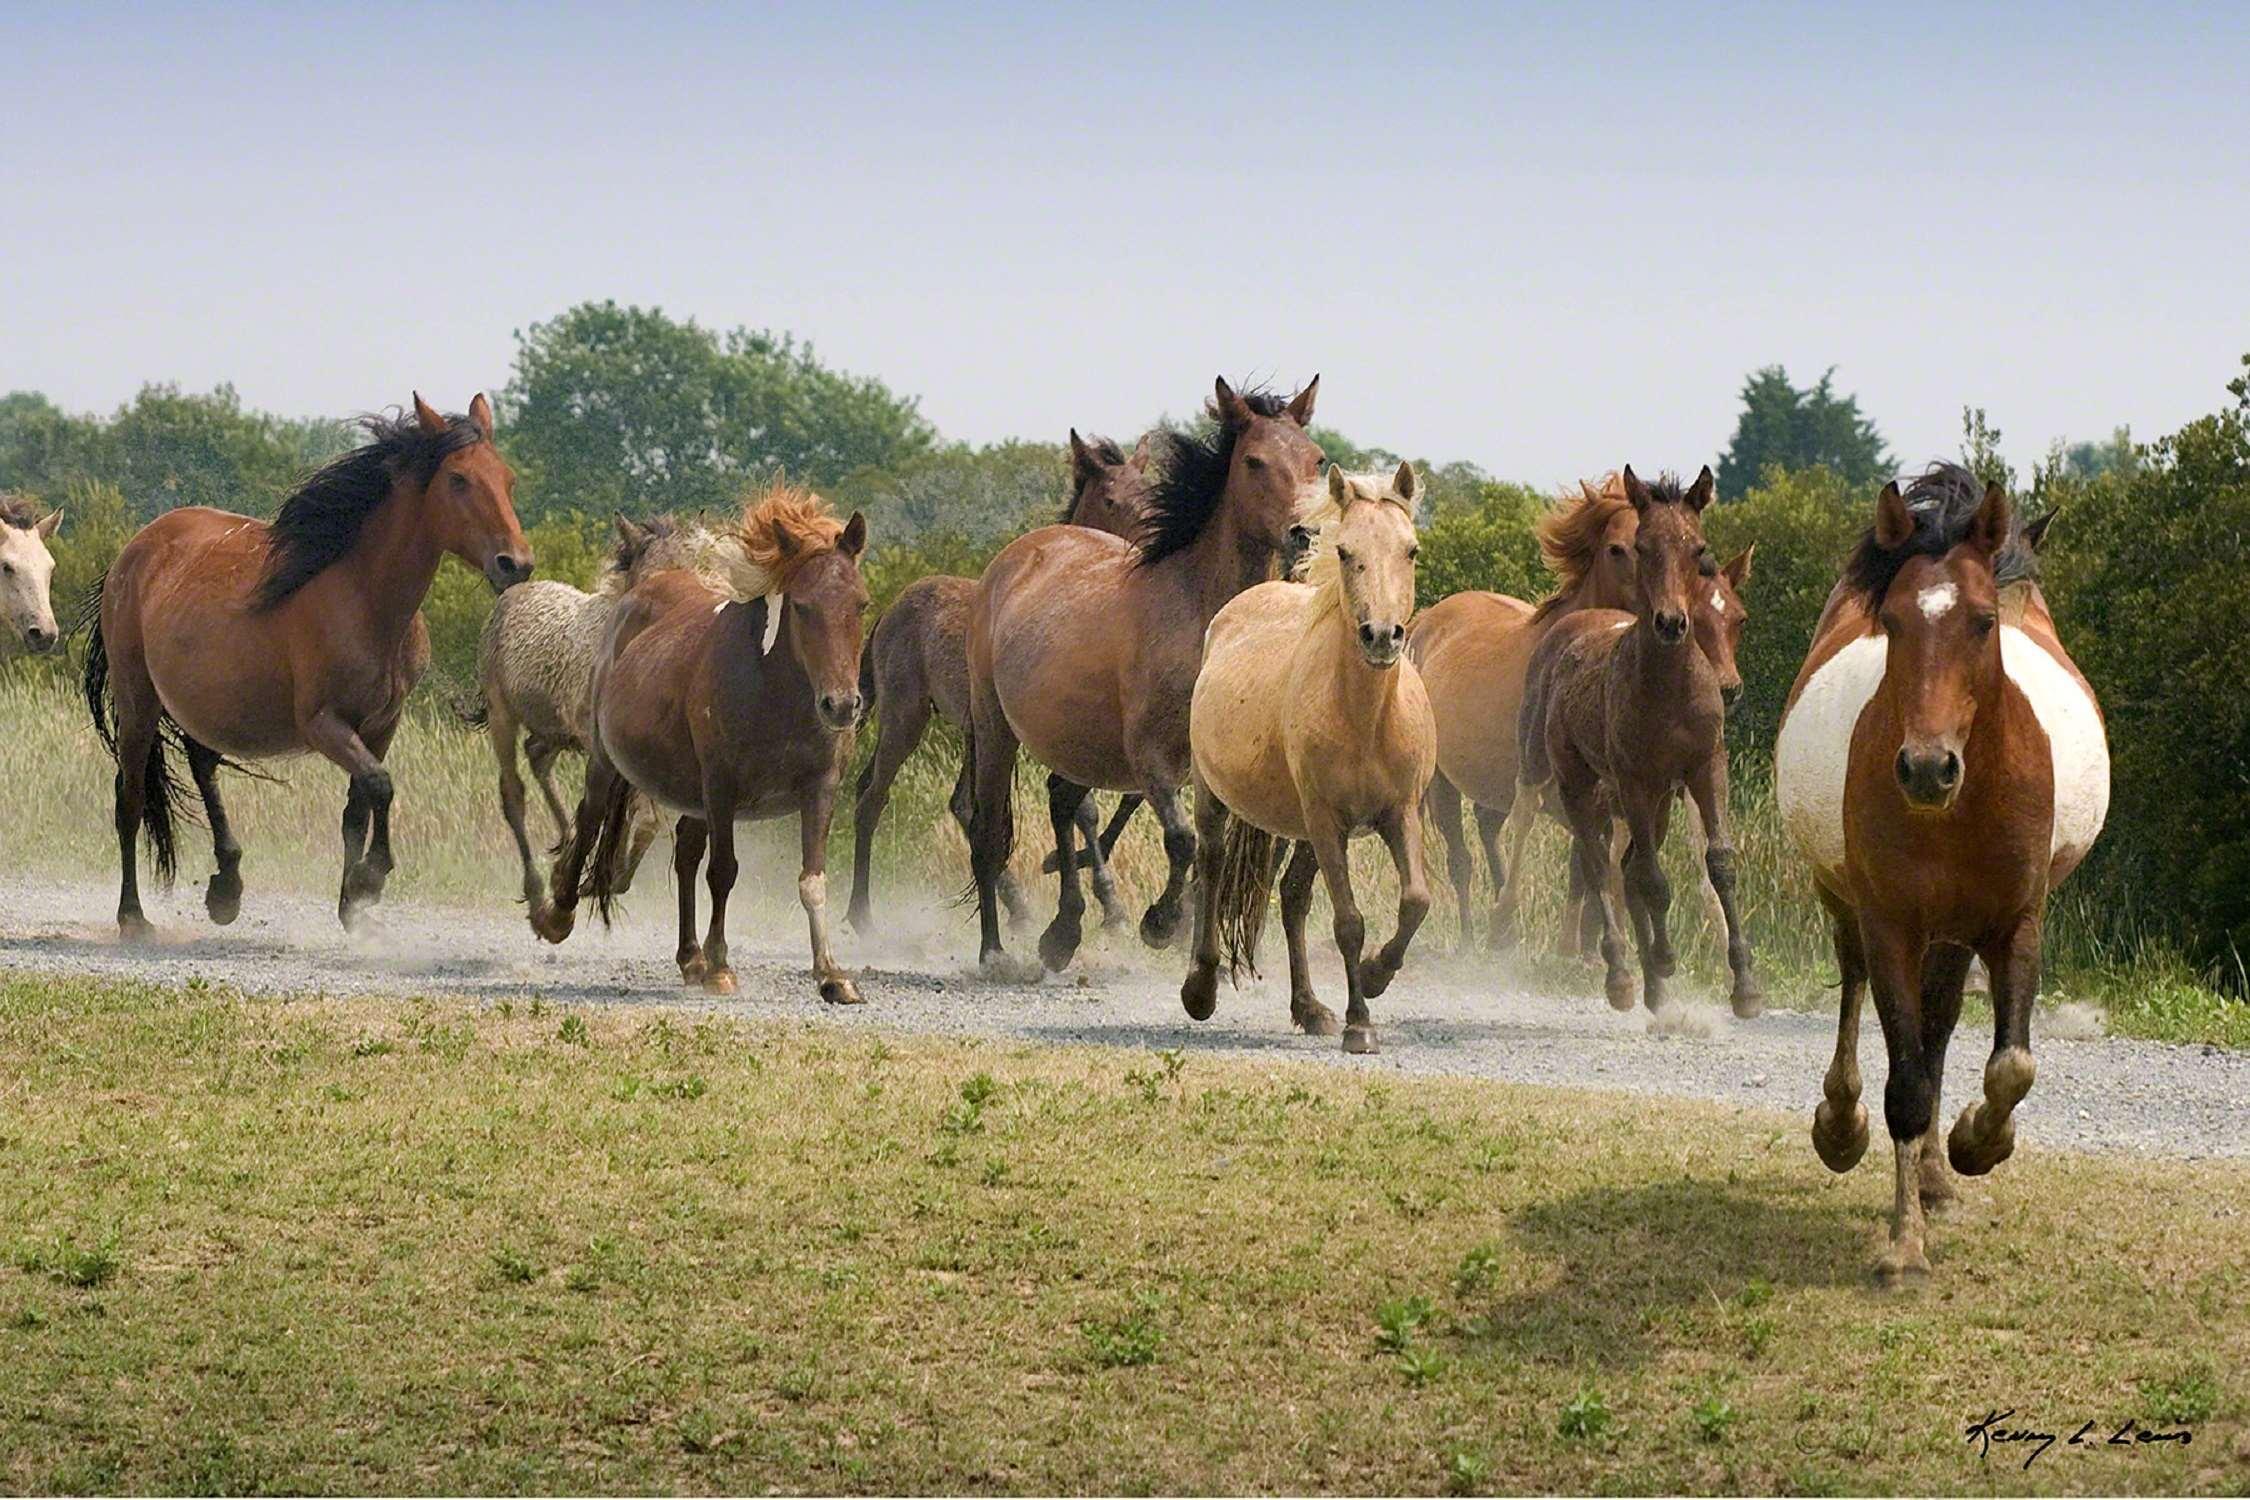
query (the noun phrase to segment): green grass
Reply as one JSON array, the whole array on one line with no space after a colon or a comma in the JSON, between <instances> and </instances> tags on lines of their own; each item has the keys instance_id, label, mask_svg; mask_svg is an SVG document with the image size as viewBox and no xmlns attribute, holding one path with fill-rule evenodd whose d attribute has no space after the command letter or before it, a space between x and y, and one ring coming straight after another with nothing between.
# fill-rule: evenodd
<instances>
[{"instance_id":1,"label":"green grass","mask_svg":"<svg viewBox=\"0 0 2250 1500\"><path fill-rule=\"evenodd\" d=\"M539 1012L416 1001L249 1001L212 985L169 989L8 975L0 983L0 1480L7 1490L732 1491L2239 1491L2250 1455L2250 1265L2241 1254L2250 1172L2023 1150L1936 1226L1929 1288L1886 1298L1867 1283L1890 1192L1879 1165L1836 1179L1817 1166L1797 1117L1457 1080L1404 1080L1196 1059L767 1026L654 1010ZM2194 1443L1977 1455L1965 1425L2007 1405L2032 1424L2189 1424Z\"/></svg>"},{"instance_id":2,"label":"green grass","mask_svg":"<svg viewBox=\"0 0 2250 1500\"><path fill-rule=\"evenodd\" d=\"M112 772L70 687L52 676L0 671L0 825L9 828L9 873L113 881L116 855L108 818ZM394 898L481 905L518 888L513 847L499 816L490 744L442 712L445 688L421 692L390 753L399 792L393 820L400 864L389 889ZM2172 948L2153 938L2123 944L2095 936L2106 929L2080 893L2066 886L2050 909L2047 994L2100 1007L2114 1032L2153 1039L2250 1047L2250 1007L2213 990ZM1774 1004L1832 1010L1835 967L1825 922L1763 777L1753 768L1736 780L1734 822L1742 869L1741 908ZM225 783L249 887L331 894L337 881L342 774L310 758L279 765L280 783L229 777ZM906 893L957 892L967 886L967 844L946 809L961 751L958 736L938 725L897 781L874 848L879 904ZM1689 981L1716 995L1724 993L1723 947L1697 896L1696 857L1683 834L1670 840L1666 858L1675 884L1674 926ZM1533 839L1524 872L1527 956L1550 949L1564 881L1565 838L1546 827ZM1038 905L1051 905L1053 881L1036 870L1050 845L1043 774L1026 759L1018 766L1016 868ZM1160 889L1166 868L1154 819L1143 813L1128 830L1113 863L1129 906L1138 909ZM742 860L748 872L795 868L796 830L792 819L749 826ZM1354 879L1371 914L1395 909L1396 883L1374 840L1354 845ZM1435 903L1420 943L1449 945L1458 924L1442 846L1432 831L1427 852ZM793 882L747 878L741 897L775 913L794 912ZM852 838L848 797L832 830L829 864L834 887L849 880ZM191 827L182 833L182 879L200 884L212 866L205 834ZM1577 987L1581 971L1532 958L1526 972ZM550 835L535 791L530 816L536 843ZM578 767L566 759L562 783L573 788Z\"/></svg>"}]
</instances>

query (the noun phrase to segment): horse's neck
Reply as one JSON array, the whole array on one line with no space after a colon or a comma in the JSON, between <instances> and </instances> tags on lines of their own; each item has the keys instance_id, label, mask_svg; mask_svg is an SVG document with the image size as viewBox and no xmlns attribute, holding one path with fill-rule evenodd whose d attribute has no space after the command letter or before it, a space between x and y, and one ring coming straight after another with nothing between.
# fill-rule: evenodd
<instances>
[{"instance_id":1,"label":"horse's neck","mask_svg":"<svg viewBox=\"0 0 2250 1500\"><path fill-rule=\"evenodd\" d=\"M1075 493L1067 518L1066 524L1091 526L1095 524L1088 516L1093 496L1097 493L1097 486L1089 483Z\"/></svg>"},{"instance_id":2,"label":"horse's neck","mask_svg":"<svg viewBox=\"0 0 2250 1500\"><path fill-rule=\"evenodd\" d=\"M1222 496L1219 509L1194 543L1155 565L1189 597L1202 625L1206 627L1224 605L1244 590L1275 577L1275 555L1271 548L1248 539L1238 530Z\"/></svg>"},{"instance_id":3,"label":"horse's neck","mask_svg":"<svg viewBox=\"0 0 2250 1500\"><path fill-rule=\"evenodd\" d=\"M1658 641L1645 618L1636 618L1611 661L1627 673L1635 694L1642 702L1683 703L1693 686L1696 666L1702 661L1701 648L1691 639L1669 646Z\"/></svg>"},{"instance_id":4,"label":"horse's neck","mask_svg":"<svg viewBox=\"0 0 2250 1500\"><path fill-rule=\"evenodd\" d=\"M1331 674L1333 698L1345 725L1371 738L1387 723L1401 686L1403 663L1386 670L1370 666L1356 641L1356 633L1338 588L1332 597L1323 599L1311 629L1312 643Z\"/></svg>"},{"instance_id":5,"label":"horse's neck","mask_svg":"<svg viewBox=\"0 0 2250 1500\"><path fill-rule=\"evenodd\" d=\"M425 600L444 555L423 527L416 493L401 484L369 515L351 549L334 565L361 595L378 630L389 636L402 635Z\"/></svg>"}]
</instances>

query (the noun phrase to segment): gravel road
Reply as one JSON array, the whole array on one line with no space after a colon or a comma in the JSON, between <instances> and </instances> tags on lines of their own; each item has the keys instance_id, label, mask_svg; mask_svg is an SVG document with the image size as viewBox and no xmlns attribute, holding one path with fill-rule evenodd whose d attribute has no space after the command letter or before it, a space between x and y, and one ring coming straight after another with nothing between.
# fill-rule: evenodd
<instances>
[{"instance_id":1,"label":"gravel road","mask_svg":"<svg viewBox=\"0 0 2250 1500\"><path fill-rule=\"evenodd\" d=\"M129 949L116 940L111 886L0 882L0 967L182 982L195 975L255 993L444 994L487 1002L536 995L556 1003L699 1005L727 1013L951 1035L979 1035L1292 1061L1401 1075L1442 1074L1707 1100L1810 1118L1834 1036L1830 1016L1778 1010L1746 1023L1699 996L1669 1026L1606 1007L1593 972L1575 994L1538 993L1510 980L1505 960L1452 958L1434 942L1418 948L1375 1012L1385 1050L1371 1058L1345 1058L1336 1045L1290 1032L1277 938L1269 977L1222 995L1216 1018L1190 1023L1178 1002L1179 961L1147 953L1125 933L1093 938L1079 968L1036 984L993 983L974 972L974 915L949 909L896 918L902 935L873 945L842 936L838 956L860 966L864 1007L824 1007L810 984L801 913L737 902L735 961L743 993L722 1002L679 988L671 961L670 890L659 886L635 897L636 913L607 934L591 920L562 948L538 943L512 903L483 911L389 903L372 935L345 936L326 902L253 890L235 927L212 928L188 885L149 904L161 940ZM2185 1158L2250 1158L2250 1053L2056 1033L2090 1031L2086 1021L2040 1014L2033 1028L2040 1078L2018 1116L2021 1144ZM1982 1025L1964 1025L1949 1055L1947 1116L1978 1093L1988 1040ZM1883 1049L1871 1010L1861 1044L1878 1138ZM1315 944L1322 994L1341 1010L1341 965L1324 943Z\"/></svg>"}]
</instances>

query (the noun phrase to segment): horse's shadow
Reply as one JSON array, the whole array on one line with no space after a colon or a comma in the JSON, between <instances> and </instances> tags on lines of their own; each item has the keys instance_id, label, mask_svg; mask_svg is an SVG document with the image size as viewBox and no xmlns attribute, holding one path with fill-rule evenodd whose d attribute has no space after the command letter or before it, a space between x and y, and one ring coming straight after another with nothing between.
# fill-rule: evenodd
<instances>
[{"instance_id":1,"label":"horse's shadow","mask_svg":"<svg viewBox=\"0 0 2250 1500\"><path fill-rule=\"evenodd\" d=\"M1622 1187L1594 1187L1528 1206L1512 1219L1513 1240L1541 1260L1558 1264L1560 1277L1498 1300L1464 1308L1467 1335L1523 1360L1565 1365L1640 1365L1669 1344L1731 1339L1753 1347L1773 1332L1762 1309L1772 1292L1798 1287L1840 1285L1858 1276L1868 1233L1865 1213L1836 1196L1771 1181L1739 1186L1709 1179L1687 1178Z\"/></svg>"}]
</instances>

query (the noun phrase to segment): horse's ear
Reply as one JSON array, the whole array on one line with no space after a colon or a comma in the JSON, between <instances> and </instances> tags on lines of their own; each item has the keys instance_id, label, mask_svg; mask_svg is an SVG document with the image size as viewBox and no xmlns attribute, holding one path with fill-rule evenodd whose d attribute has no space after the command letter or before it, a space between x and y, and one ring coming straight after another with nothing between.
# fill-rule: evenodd
<instances>
[{"instance_id":1,"label":"horse's ear","mask_svg":"<svg viewBox=\"0 0 2250 1500\"><path fill-rule=\"evenodd\" d=\"M63 516L63 510L58 508L37 522L34 529L42 540L51 539L59 529ZM2040 524L2043 528L2045 517Z\"/></svg>"},{"instance_id":2,"label":"horse's ear","mask_svg":"<svg viewBox=\"0 0 2250 1500\"><path fill-rule=\"evenodd\" d=\"M1996 555L2008 541L2010 520L2010 503L2004 486L1994 482L1988 484L1983 500L1972 523L1970 540L1990 557Z\"/></svg>"},{"instance_id":3,"label":"horse's ear","mask_svg":"<svg viewBox=\"0 0 2250 1500\"><path fill-rule=\"evenodd\" d=\"M1246 402L1222 376L1215 378L1214 395L1214 411L1222 425L1230 429L1238 429L1246 426L1254 419L1254 413Z\"/></svg>"},{"instance_id":4,"label":"horse's ear","mask_svg":"<svg viewBox=\"0 0 2250 1500\"><path fill-rule=\"evenodd\" d=\"M799 550L799 544L786 526L777 524L771 526L770 533L777 558L784 559L791 557Z\"/></svg>"},{"instance_id":5,"label":"horse's ear","mask_svg":"<svg viewBox=\"0 0 2250 1500\"><path fill-rule=\"evenodd\" d=\"M444 417L424 400L417 391L413 395L413 403L416 416L421 429L425 433L434 434L444 432L448 425Z\"/></svg>"},{"instance_id":6,"label":"horse's ear","mask_svg":"<svg viewBox=\"0 0 2250 1500\"><path fill-rule=\"evenodd\" d=\"M647 530L620 512L615 516L615 526L620 540L630 548L637 550L647 542Z\"/></svg>"},{"instance_id":7,"label":"horse's ear","mask_svg":"<svg viewBox=\"0 0 2250 1500\"><path fill-rule=\"evenodd\" d=\"M1410 505L1416 504L1418 497L1418 483L1415 471L1410 461L1401 460L1393 480L1394 488L1402 499Z\"/></svg>"},{"instance_id":8,"label":"horse's ear","mask_svg":"<svg viewBox=\"0 0 2250 1500\"><path fill-rule=\"evenodd\" d=\"M1136 471L1145 474L1149 466L1151 455L1149 433L1143 432L1126 461L1128 465Z\"/></svg>"},{"instance_id":9,"label":"horse's ear","mask_svg":"<svg viewBox=\"0 0 2250 1500\"><path fill-rule=\"evenodd\" d=\"M495 429L493 410L485 393L479 392L472 401L468 413L470 419L488 441L493 438Z\"/></svg>"},{"instance_id":10,"label":"horse's ear","mask_svg":"<svg viewBox=\"0 0 2250 1500\"><path fill-rule=\"evenodd\" d=\"M1310 382L1299 391L1286 408L1286 414L1300 427L1309 426L1314 410L1320 378L1317 372Z\"/></svg>"},{"instance_id":11,"label":"horse's ear","mask_svg":"<svg viewBox=\"0 0 2250 1500\"><path fill-rule=\"evenodd\" d=\"M1082 440L1074 426L1070 431L1068 440L1074 489L1083 488L1098 473L1100 466L1096 457Z\"/></svg>"},{"instance_id":12,"label":"horse's ear","mask_svg":"<svg viewBox=\"0 0 2250 1500\"><path fill-rule=\"evenodd\" d=\"M1876 543L1885 550L1892 550L1904 545L1913 535L1914 525L1912 516L1894 479L1878 496L1874 532Z\"/></svg>"},{"instance_id":13,"label":"horse's ear","mask_svg":"<svg viewBox=\"0 0 2250 1500\"><path fill-rule=\"evenodd\" d=\"M1640 481L1628 463L1621 472L1621 478L1626 496L1637 513L1644 511L1654 499L1644 482Z\"/></svg>"},{"instance_id":14,"label":"horse's ear","mask_svg":"<svg viewBox=\"0 0 2250 1500\"><path fill-rule=\"evenodd\" d=\"M1690 487L1683 498L1691 510L1699 514L1715 499L1715 477L1710 467L1706 464L1701 469L1695 482Z\"/></svg>"},{"instance_id":15,"label":"horse's ear","mask_svg":"<svg viewBox=\"0 0 2250 1500\"><path fill-rule=\"evenodd\" d=\"M1327 470L1330 499L1340 508L1349 504L1351 493L1349 483L1341 465L1332 463Z\"/></svg>"},{"instance_id":16,"label":"horse's ear","mask_svg":"<svg viewBox=\"0 0 2250 1500\"><path fill-rule=\"evenodd\" d=\"M1745 589L1752 572L1752 562L1756 546L1755 542L1723 566L1722 571L1732 589L1739 593Z\"/></svg>"},{"instance_id":17,"label":"horse's ear","mask_svg":"<svg viewBox=\"0 0 2250 1500\"><path fill-rule=\"evenodd\" d=\"M837 550L850 559L858 559L864 551L867 539L868 527L863 512L855 510L846 524L837 541Z\"/></svg>"},{"instance_id":18,"label":"horse's ear","mask_svg":"<svg viewBox=\"0 0 2250 1500\"><path fill-rule=\"evenodd\" d=\"M2058 514L2060 506L2050 509L2039 517L2025 524L2022 533L2024 543L2035 554L2042 551L2046 535L2050 525Z\"/></svg>"}]
</instances>

